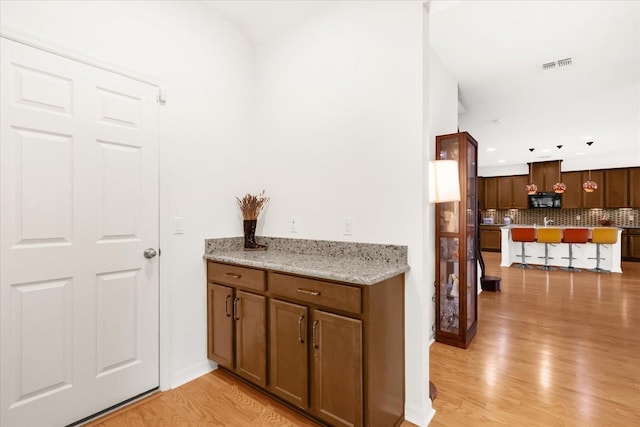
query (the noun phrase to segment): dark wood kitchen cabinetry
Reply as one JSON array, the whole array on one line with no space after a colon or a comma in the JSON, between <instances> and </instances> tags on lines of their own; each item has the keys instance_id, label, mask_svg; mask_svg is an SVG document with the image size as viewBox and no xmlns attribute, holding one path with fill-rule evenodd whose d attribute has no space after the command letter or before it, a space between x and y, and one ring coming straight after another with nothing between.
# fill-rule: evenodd
<instances>
[{"instance_id":1,"label":"dark wood kitchen cabinetry","mask_svg":"<svg viewBox=\"0 0 640 427\"><path fill-rule=\"evenodd\" d=\"M630 207L629 176L629 168L619 168L617 169L609 169L604 171L604 208L621 208Z\"/></svg>"},{"instance_id":2,"label":"dark wood kitchen cabinetry","mask_svg":"<svg viewBox=\"0 0 640 427\"><path fill-rule=\"evenodd\" d=\"M605 189L604 182L604 170L594 170L590 172L591 180L596 182L598 186L596 190L592 193L588 193L583 191L583 208L587 209L596 208L604 208L604 193ZM589 171L583 171L583 183L589 179Z\"/></svg>"},{"instance_id":3,"label":"dark wood kitchen cabinetry","mask_svg":"<svg viewBox=\"0 0 640 427\"><path fill-rule=\"evenodd\" d=\"M626 228L622 230L621 240L621 255L623 260L630 261L640 261L640 228Z\"/></svg>"},{"instance_id":4,"label":"dark wood kitchen cabinetry","mask_svg":"<svg viewBox=\"0 0 640 427\"><path fill-rule=\"evenodd\" d=\"M629 183L630 203L631 208L640 208L640 167L634 167L629 169Z\"/></svg>"},{"instance_id":5,"label":"dark wood kitchen cabinetry","mask_svg":"<svg viewBox=\"0 0 640 427\"><path fill-rule=\"evenodd\" d=\"M574 171L570 172L566 172L562 174L562 180L567 187L565 191L562 195L562 208L569 209L581 209L583 206L584 191L582 187L585 180L583 177L583 171Z\"/></svg>"},{"instance_id":6,"label":"dark wood kitchen cabinetry","mask_svg":"<svg viewBox=\"0 0 640 427\"><path fill-rule=\"evenodd\" d=\"M264 272L257 270L239 267L228 268L218 264L210 264L208 270L208 335L208 357L247 380L262 387L266 386L266 297L262 295L241 289L246 288L259 291L265 288Z\"/></svg>"},{"instance_id":7,"label":"dark wood kitchen cabinetry","mask_svg":"<svg viewBox=\"0 0 640 427\"><path fill-rule=\"evenodd\" d=\"M480 242L481 250L486 251L497 252L501 251L501 225L480 225Z\"/></svg>"},{"instance_id":8,"label":"dark wood kitchen cabinetry","mask_svg":"<svg viewBox=\"0 0 640 427\"><path fill-rule=\"evenodd\" d=\"M484 185L484 209L498 209L498 177L483 177Z\"/></svg>"},{"instance_id":9,"label":"dark wood kitchen cabinetry","mask_svg":"<svg viewBox=\"0 0 640 427\"><path fill-rule=\"evenodd\" d=\"M560 162L556 160L554 161L538 162L534 162L531 170L533 181L538 187L538 192L553 192L553 185L558 182L560 170Z\"/></svg>"},{"instance_id":10,"label":"dark wood kitchen cabinetry","mask_svg":"<svg viewBox=\"0 0 640 427\"><path fill-rule=\"evenodd\" d=\"M528 175L517 175L515 176L503 176L497 178L497 201L498 209L527 209L528 205L528 197L526 190L526 186L528 182Z\"/></svg>"},{"instance_id":11,"label":"dark wood kitchen cabinetry","mask_svg":"<svg viewBox=\"0 0 640 427\"><path fill-rule=\"evenodd\" d=\"M254 383L270 394L311 417L333 426L361 426L382 427L398 425L404 418L404 275L400 274L372 285L361 285L337 282L275 271L250 268L229 264L208 261L209 317L209 357L226 369ZM253 288L241 290L245 276L243 272L263 274L263 291L255 293L267 302L262 305L256 302L253 307L257 311L252 324L262 331L263 307L268 306L266 334L247 335L247 340L255 340L253 347L267 350L254 356L270 368L265 382L255 381L253 377L242 374L238 368L238 346L252 347L248 341L241 343L238 336L239 322L229 324L229 317L234 318L236 312L233 303L238 298L238 316L242 316L246 306L244 293L254 293ZM229 351L229 339L222 339L230 334L229 327L236 329L235 338ZM220 285L214 281L221 279L238 283ZM236 357L220 357L220 353L227 355L235 350ZM227 359L232 359L236 364L230 368ZM219 274L209 274L216 269Z\"/></svg>"}]
</instances>

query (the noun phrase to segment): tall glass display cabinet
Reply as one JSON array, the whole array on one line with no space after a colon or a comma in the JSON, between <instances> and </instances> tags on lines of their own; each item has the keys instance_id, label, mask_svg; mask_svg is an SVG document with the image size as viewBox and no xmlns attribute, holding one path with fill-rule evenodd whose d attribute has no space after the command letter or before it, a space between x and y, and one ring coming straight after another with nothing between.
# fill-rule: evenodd
<instances>
[{"instance_id":1,"label":"tall glass display cabinet","mask_svg":"<svg viewBox=\"0 0 640 427\"><path fill-rule=\"evenodd\" d=\"M463 348L467 348L476 332L477 322L477 288L478 284L477 261L477 243L478 214L477 191L477 141L467 132L436 136L436 160L458 160L461 202L449 202L436 204L435 210L436 226L436 296L436 341Z\"/></svg>"}]
</instances>

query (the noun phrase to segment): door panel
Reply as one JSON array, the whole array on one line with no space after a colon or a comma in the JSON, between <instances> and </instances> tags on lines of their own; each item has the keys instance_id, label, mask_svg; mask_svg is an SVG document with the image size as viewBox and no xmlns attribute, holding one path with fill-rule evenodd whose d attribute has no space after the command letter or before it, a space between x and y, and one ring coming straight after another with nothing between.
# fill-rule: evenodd
<instances>
[{"instance_id":1,"label":"door panel","mask_svg":"<svg viewBox=\"0 0 640 427\"><path fill-rule=\"evenodd\" d=\"M308 313L307 307L278 300L272 298L269 303L270 307L270 360L269 387L270 391L293 404L303 409L308 409L308 337L307 329Z\"/></svg>"},{"instance_id":2,"label":"door panel","mask_svg":"<svg viewBox=\"0 0 640 427\"><path fill-rule=\"evenodd\" d=\"M236 298L234 305L236 344L236 372L243 377L252 382L266 388L266 297L242 291L236 291Z\"/></svg>"},{"instance_id":3,"label":"door panel","mask_svg":"<svg viewBox=\"0 0 640 427\"><path fill-rule=\"evenodd\" d=\"M1 426L65 425L158 386L158 259L144 259L143 249L158 246L158 132L157 88L2 38L1 42L0 131L0 317Z\"/></svg>"},{"instance_id":4,"label":"door panel","mask_svg":"<svg viewBox=\"0 0 640 427\"><path fill-rule=\"evenodd\" d=\"M209 359L213 360L222 366L229 369L233 369L233 319L232 315L233 309L233 289L225 286L209 283L208 286L208 317L209 325L208 330L211 335L208 340L209 347L208 352Z\"/></svg>"},{"instance_id":5,"label":"door panel","mask_svg":"<svg viewBox=\"0 0 640 427\"><path fill-rule=\"evenodd\" d=\"M363 370L362 347L362 321L314 309L312 320L312 345L313 349L312 362L312 412L321 419L335 426L361 426L363 422Z\"/></svg>"}]
</instances>

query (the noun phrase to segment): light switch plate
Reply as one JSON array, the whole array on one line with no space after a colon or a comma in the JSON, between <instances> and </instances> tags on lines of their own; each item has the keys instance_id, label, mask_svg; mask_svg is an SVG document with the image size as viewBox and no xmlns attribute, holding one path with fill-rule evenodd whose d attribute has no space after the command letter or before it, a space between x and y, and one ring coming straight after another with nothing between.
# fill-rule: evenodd
<instances>
[{"instance_id":1,"label":"light switch plate","mask_svg":"<svg viewBox=\"0 0 640 427\"><path fill-rule=\"evenodd\" d=\"M174 234L184 234L184 217L174 217Z\"/></svg>"}]
</instances>

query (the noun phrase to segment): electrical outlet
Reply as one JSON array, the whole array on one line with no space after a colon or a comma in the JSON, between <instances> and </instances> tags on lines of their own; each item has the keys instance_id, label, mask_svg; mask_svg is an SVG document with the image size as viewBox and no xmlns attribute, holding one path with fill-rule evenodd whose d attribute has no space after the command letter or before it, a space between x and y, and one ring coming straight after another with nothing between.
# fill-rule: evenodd
<instances>
[{"instance_id":1,"label":"electrical outlet","mask_svg":"<svg viewBox=\"0 0 640 427\"><path fill-rule=\"evenodd\" d=\"M580 215L576 215L576 220L579 221L581 220L581 216Z\"/></svg>"},{"instance_id":2,"label":"electrical outlet","mask_svg":"<svg viewBox=\"0 0 640 427\"><path fill-rule=\"evenodd\" d=\"M353 219L350 217L345 217L343 218L342 227L342 234L346 236L348 236L352 235L353 231Z\"/></svg>"},{"instance_id":3,"label":"electrical outlet","mask_svg":"<svg viewBox=\"0 0 640 427\"><path fill-rule=\"evenodd\" d=\"M628 220L630 221L634 221L634 216L635 215L631 214L628 216Z\"/></svg>"},{"instance_id":4,"label":"electrical outlet","mask_svg":"<svg viewBox=\"0 0 640 427\"><path fill-rule=\"evenodd\" d=\"M297 217L293 216L291 217L290 218L290 233L297 233L298 229Z\"/></svg>"}]
</instances>

